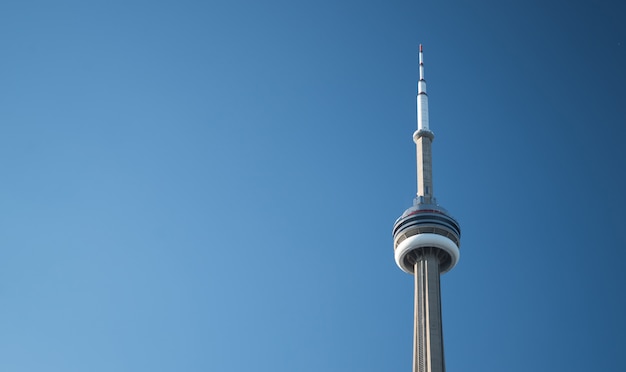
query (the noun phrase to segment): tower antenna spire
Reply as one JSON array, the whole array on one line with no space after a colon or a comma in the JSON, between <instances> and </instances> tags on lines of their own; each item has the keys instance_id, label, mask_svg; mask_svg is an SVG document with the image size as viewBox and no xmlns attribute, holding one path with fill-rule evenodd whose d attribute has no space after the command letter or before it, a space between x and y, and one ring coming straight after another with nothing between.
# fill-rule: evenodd
<instances>
[{"instance_id":1,"label":"tower antenna spire","mask_svg":"<svg viewBox=\"0 0 626 372\"><path fill-rule=\"evenodd\" d=\"M416 203L434 203L432 173L432 161L431 144L434 139L434 134L429 128L428 98L424 76L423 47L420 43L419 60L419 72L418 91L416 99L417 107L417 129L413 135L413 138L416 145L417 155L417 192Z\"/></svg>"},{"instance_id":2,"label":"tower antenna spire","mask_svg":"<svg viewBox=\"0 0 626 372\"><path fill-rule=\"evenodd\" d=\"M423 59L423 46L421 43L419 46L419 68L420 80L424 80L424 76Z\"/></svg>"}]
</instances>

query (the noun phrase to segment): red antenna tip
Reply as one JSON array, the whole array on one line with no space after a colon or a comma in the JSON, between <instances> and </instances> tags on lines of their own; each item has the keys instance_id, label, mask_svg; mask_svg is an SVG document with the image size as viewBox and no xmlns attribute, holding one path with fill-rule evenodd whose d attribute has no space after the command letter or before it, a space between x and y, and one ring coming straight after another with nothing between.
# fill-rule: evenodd
<instances>
[{"instance_id":1,"label":"red antenna tip","mask_svg":"<svg viewBox=\"0 0 626 372\"><path fill-rule=\"evenodd\" d=\"M419 47L421 53L422 51L423 53L423 47L421 43Z\"/></svg>"}]
</instances>

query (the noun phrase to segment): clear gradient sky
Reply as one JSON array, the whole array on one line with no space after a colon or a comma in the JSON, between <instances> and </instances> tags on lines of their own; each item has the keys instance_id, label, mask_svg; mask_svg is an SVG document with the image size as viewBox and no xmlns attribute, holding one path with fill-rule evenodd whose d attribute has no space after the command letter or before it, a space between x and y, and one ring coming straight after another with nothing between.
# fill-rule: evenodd
<instances>
[{"instance_id":1,"label":"clear gradient sky","mask_svg":"<svg viewBox=\"0 0 626 372\"><path fill-rule=\"evenodd\" d=\"M619 1L239 1L4 1L0 2L0 372L261 371L273 372L410 371L412 354L413 280L393 263L392 223L411 204L415 191L415 104L418 44L424 44L433 143L435 196L462 223L461 263L442 278L446 363L449 371L625 371L626 197L626 5Z\"/></svg>"}]
</instances>

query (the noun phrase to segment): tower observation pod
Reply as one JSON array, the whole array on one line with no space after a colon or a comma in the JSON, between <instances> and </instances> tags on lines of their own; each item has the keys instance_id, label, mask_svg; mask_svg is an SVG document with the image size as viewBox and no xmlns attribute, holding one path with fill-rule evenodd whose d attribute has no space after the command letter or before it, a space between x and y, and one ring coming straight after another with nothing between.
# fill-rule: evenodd
<instances>
[{"instance_id":1,"label":"tower observation pod","mask_svg":"<svg viewBox=\"0 0 626 372\"><path fill-rule=\"evenodd\" d=\"M396 221L393 227L394 254L396 263L404 272L414 275L415 289L413 372L445 372L440 291L440 275L449 271L457 264L460 256L460 227L457 221L442 207L437 203L433 195L432 162L431 146L435 136L429 129L428 100L424 75L423 48L420 44L419 59L419 77L417 99L417 129L412 136L417 148L417 193L412 207L406 210Z\"/></svg>"}]
</instances>

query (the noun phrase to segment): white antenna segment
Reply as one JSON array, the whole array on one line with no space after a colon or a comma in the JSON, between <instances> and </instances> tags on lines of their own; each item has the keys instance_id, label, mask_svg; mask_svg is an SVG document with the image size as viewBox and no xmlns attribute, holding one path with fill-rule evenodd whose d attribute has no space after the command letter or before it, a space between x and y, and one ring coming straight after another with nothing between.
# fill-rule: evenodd
<instances>
[{"instance_id":1,"label":"white antenna segment","mask_svg":"<svg viewBox=\"0 0 626 372\"><path fill-rule=\"evenodd\" d=\"M424 78L423 50L422 46L420 43L419 60L419 72L420 78L418 84L417 107L417 113L418 131L423 130L429 131L428 99L426 88L426 82Z\"/></svg>"}]
</instances>

